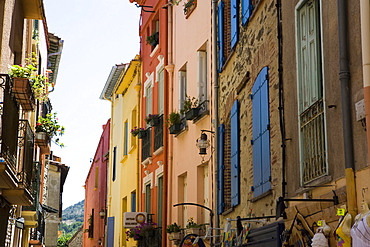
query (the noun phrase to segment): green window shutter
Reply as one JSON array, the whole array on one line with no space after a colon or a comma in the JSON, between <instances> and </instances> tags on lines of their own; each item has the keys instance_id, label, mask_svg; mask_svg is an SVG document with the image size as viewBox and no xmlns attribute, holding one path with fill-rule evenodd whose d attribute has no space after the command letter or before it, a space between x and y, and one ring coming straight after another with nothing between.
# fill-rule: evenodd
<instances>
[{"instance_id":1,"label":"green window shutter","mask_svg":"<svg viewBox=\"0 0 370 247\"><path fill-rule=\"evenodd\" d=\"M298 10L297 28L298 50L298 64L299 84L300 106L300 113L305 110L318 100L322 98L321 73L320 45L319 36L319 23L318 19L319 15L318 11L317 0L310 0Z\"/></svg>"}]
</instances>

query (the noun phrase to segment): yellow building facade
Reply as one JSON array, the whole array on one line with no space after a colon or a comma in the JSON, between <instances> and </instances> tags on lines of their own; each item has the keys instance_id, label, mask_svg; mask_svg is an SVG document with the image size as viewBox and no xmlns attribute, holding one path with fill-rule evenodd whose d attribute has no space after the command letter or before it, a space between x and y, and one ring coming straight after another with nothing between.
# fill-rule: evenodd
<instances>
[{"instance_id":1,"label":"yellow building facade","mask_svg":"<svg viewBox=\"0 0 370 247\"><path fill-rule=\"evenodd\" d=\"M111 127L110 148L107 187L107 206L108 210L107 227L107 246L136 246L136 241L126 241L126 233L127 229L123 228L124 222L123 216L125 212L133 212L137 211L139 186L138 161L139 156L138 145L138 139L130 133L133 130L139 121L139 110L140 74L140 59L137 55L129 64L121 64L113 67L101 96L111 102Z\"/></svg>"}]
</instances>

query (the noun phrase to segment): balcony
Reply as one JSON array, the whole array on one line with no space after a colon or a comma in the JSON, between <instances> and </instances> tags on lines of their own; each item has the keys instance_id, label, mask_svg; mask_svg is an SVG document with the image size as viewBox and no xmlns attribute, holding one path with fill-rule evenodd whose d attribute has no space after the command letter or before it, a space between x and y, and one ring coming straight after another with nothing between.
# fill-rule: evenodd
<instances>
[{"instance_id":1,"label":"balcony","mask_svg":"<svg viewBox=\"0 0 370 247\"><path fill-rule=\"evenodd\" d=\"M16 205L31 206L33 203L33 198L30 189L32 176L34 168L33 156L34 138L33 132L29 124L28 120L19 120L18 131L18 162L16 172L17 170L18 187L14 188L3 190L2 196L8 201L12 204Z\"/></svg>"},{"instance_id":2,"label":"balcony","mask_svg":"<svg viewBox=\"0 0 370 247\"><path fill-rule=\"evenodd\" d=\"M0 124L1 128L0 133L0 189L12 189L16 188L18 183L16 158L17 156L17 145L18 123L19 119L18 117L19 109L16 100L12 97L10 87L10 77L6 74L0 74L0 107L2 110L0 120Z\"/></svg>"},{"instance_id":3,"label":"balcony","mask_svg":"<svg viewBox=\"0 0 370 247\"><path fill-rule=\"evenodd\" d=\"M31 88L31 86L28 79L26 78L13 78L13 82L12 91L13 92L15 97L19 103L22 107L23 110L27 111L31 111L34 109L35 105L35 100L33 92Z\"/></svg>"}]
</instances>

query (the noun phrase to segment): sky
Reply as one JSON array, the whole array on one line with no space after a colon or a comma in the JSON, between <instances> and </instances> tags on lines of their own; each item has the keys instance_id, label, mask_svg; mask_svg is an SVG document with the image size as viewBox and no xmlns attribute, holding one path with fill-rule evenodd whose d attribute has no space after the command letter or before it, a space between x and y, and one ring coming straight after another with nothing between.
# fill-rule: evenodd
<instances>
[{"instance_id":1,"label":"sky","mask_svg":"<svg viewBox=\"0 0 370 247\"><path fill-rule=\"evenodd\" d=\"M102 127L110 117L111 102L99 99L112 67L116 64L129 63L139 52L139 27L140 9L127 0L44 0L45 13L49 32L54 34L64 40L64 44L55 89L49 96L51 100L53 111L57 113L59 123L65 127L65 133L60 139L65 145L64 149L52 144L53 154L61 158L63 163L70 168L64 187L63 196L63 209L83 200L85 195L84 185L88 172L102 133Z\"/></svg>"}]
</instances>

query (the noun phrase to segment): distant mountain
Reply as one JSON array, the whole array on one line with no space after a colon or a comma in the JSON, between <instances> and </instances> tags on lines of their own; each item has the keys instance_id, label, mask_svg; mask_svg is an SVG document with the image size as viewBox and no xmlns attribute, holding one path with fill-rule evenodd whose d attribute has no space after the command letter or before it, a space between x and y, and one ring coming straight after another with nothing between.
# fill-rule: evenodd
<instances>
[{"instance_id":1,"label":"distant mountain","mask_svg":"<svg viewBox=\"0 0 370 247\"><path fill-rule=\"evenodd\" d=\"M62 215L62 222L59 227L59 230L63 231L66 235L67 234L71 233L72 235L83 225L84 217L84 200L83 200L79 202L71 206L70 206L63 210Z\"/></svg>"}]
</instances>

